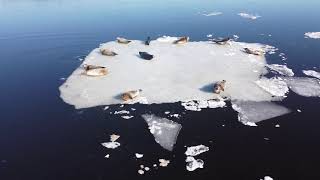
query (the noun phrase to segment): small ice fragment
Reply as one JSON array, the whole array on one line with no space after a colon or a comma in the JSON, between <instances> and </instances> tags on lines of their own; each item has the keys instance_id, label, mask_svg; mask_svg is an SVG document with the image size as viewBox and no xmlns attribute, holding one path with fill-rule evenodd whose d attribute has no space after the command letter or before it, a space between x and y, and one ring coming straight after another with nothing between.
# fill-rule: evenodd
<instances>
[{"instance_id":1,"label":"small ice fragment","mask_svg":"<svg viewBox=\"0 0 320 180\"><path fill-rule=\"evenodd\" d=\"M124 107L123 103L121 106L120 104L120 108Z\"/></svg>"},{"instance_id":2,"label":"small ice fragment","mask_svg":"<svg viewBox=\"0 0 320 180\"><path fill-rule=\"evenodd\" d=\"M114 149L120 146L120 143L118 142L104 142L106 143L101 143L102 145L103 146L110 149Z\"/></svg>"},{"instance_id":3,"label":"small ice fragment","mask_svg":"<svg viewBox=\"0 0 320 180\"><path fill-rule=\"evenodd\" d=\"M144 171L140 169L139 171L138 169L138 173L141 175L145 174L144 173Z\"/></svg>"},{"instance_id":4,"label":"small ice fragment","mask_svg":"<svg viewBox=\"0 0 320 180\"><path fill-rule=\"evenodd\" d=\"M137 110L135 108L131 108L132 112L133 111Z\"/></svg>"},{"instance_id":5,"label":"small ice fragment","mask_svg":"<svg viewBox=\"0 0 320 180\"><path fill-rule=\"evenodd\" d=\"M238 120L243 123L243 124L253 126L251 125L256 126L255 122L256 123L265 120L280 116L281 116L290 112L290 110L285 107L276 104L271 102L264 102L244 101L232 101L232 108L236 111L238 112Z\"/></svg>"},{"instance_id":6,"label":"small ice fragment","mask_svg":"<svg viewBox=\"0 0 320 180\"><path fill-rule=\"evenodd\" d=\"M249 19L254 20L261 17L262 16L256 15L245 13L238 13L238 15L244 18L245 18Z\"/></svg>"},{"instance_id":7,"label":"small ice fragment","mask_svg":"<svg viewBox=\"0 0 320 180\"><path fill-rule=\"evenodd\" d=\"M163 167L167 167L170 162L170 160L163 159L159 159L159 166Z\"/></svg>"},{"instance_id":8,"label":"small ice fragment","mask_svg":"<svg viewBox=\"0 0 320 180\"><path fill-rule=\"evenodd\" d=\"M233 39L235 40L239 39L239 36L237 35L233 35Z\"/></svg>"},{"instance_id":9,"label":"small ice fragment","mask_svg":"<svg viewBox=\"0 0 320 180\"><path fill-rule=\"evenodd\" d=\"M210 38L213 36L212 34L208 34L207 37Z\"/></svg>"},{"instance_id":10,"label":"small ice fragment","mask_svg":"<svg viewBox=\"0 0 320 180\"><path fill-rule=\"evenodd\" d=\"M180 118L182 116L179 114L174 114L170 115L170 117Z\"/></svg>"},{"instance_id":11,"label":"small ice fragment","mask_svg":"<svg viewBox=\"0 0 320 180\"><path fill-rule=\"evenodd\" d=\"M124 119L130 119L134 117L135 116L120 116Z\"/></svg>"},{"instance_id":12,"label":"small ice fragment","mask_svg":"<svg viewBox=\"0 0 320 180\"><path fill-rule=\"evenodd\" d=\"M153 164L153 167L157 167L157 164Z\"/></svg>"},{"instance_id":13,"label":"small ice fragment","mask_svg":"<svg viewBox=\"0 0 320 180\"><path fill-rule=\"evenodd\" d=\"M186 169L189 171L193 171L199 168L203 168L204 164L204 161L200 159L197 159L197 160L193 157L188 156L185 161L187 162Z\"/></svg>"},{"instance_id":14,"label":"small ice fragment","mask_svg":"<svg viewBox=\"0 0 320 180\"><path fill-rule=\"evenodd\" d=\"M320 79L320 72L317 72L313 70L303 70L303 72L305 75L314 77Z\"/></svg>"},{"instance_id":15,"label":"small ice fragment","mask_svg":"<svg viewBox=\"0 0 320 180\"><path fill-rule=\"evenodd\" d=\"M320 32L308 32L304 34L305 36L305 38L320 39Z\"/></svg>"},{"instance_id":16,"label":"small ice fragment","mask_svg":"<svg viewBox=\"0 0 320 180\"><path fill-rule=\"evenodd\" d=\"M267 141L271 139L267 138L264 138L264 140L268 140Z\"/></svg>"},{"instance_id":17,"label":"small ice fragment","mask_svg":"<svg viewBox=\"0 0 320 180\"><path fill-rule=\"evenodd\" d=\"M135 153L136 158L142 158L143 156L143 154Z\"/></svg>"},{"instance_id":18,"label":"small ice fragment","mask_svg":"<svg viewBox=\"0 0 320 180\"><path fill-rule=\"evenodd\" d=\"M274 179L269 176L266 176L262 179L259 180L272 180Z\"/></svg>"},{"instance_id":19,"label":"small ice fragment","mask_svg":"<svg viewBox=\"0 0 320 180\"><path fill-rule=\"evenodd\" d=\"M145 167L144 169L145 171L149 171L151 169L149 167Z\"/></svg>"},{"instance_id":20,"label":"small ice fragment","mask_svg":"<svg viewBox=\"0 0 320 180\"><path fill-rule=\"evenodd\" d=\"M196 156L202 153L209 151L209 147L208 147L204 145L196 145L198 146L194 146L188 147L185 153L186 156Z\"/></svg>"},{"instance_id":21,"label":"small ice fragment","mask_svg":"<svg viewBox=\"0 0 320 180\"><path fill-rule=\"evenodd\" d=\"M63 77L59 79L62 81L65 81L67 79Z\"/></svg>"},{"instance_id":22,"label":"small ice fragment","mask_svg":"<svg viewBox=\"0 0 320 180\"><path fill-rule=\"evenodd\" d=\"M114 142L120 138L120 136L115 134L111 134L113 135L110 135L110 141L113 142Z\"/></svg>"},{"instance_id":23,"label":"small ice fragment","mask_svg":"<svg viewBox=\"0 0 320 180\"><path fill-rule=\"evenodd\" d=\"M319 80L315 78L297 77L285 77L284 79L288 85L291 90L297 94L302 96L309 97L320 97L320 82Z\"/></svg>"},{"instance_id":24,"label":"small ice fragment","mask_svg":"<svg viewBox=\"0 0 320 180\"><path fill-rule=\"evenodd\" d=\"M285 81L280 78L276 78L274 77L270 79L264 78L264 77L254 82L264 90L271 94L271 95L275 96L284 97L289 91L289 89Z\"/></svg>"},{"instance_id":25,"label":"small ice fragment","mask_svg":"<svg viewBox=\"0 0 320 180\"><path fill-rule=\"evenodd\" d=\"M105 154L105 158L109 158L110 156L108 153L106 156Z\"/></svg>"},{"instance_id":26,"label":"small ice fragment","mask_svg":"<svg viewBox=\"0 0 320 180\"><path fill-rule=\"evenodd\" d=\"M105 110L109 109L109 106L105 106L103 110Z\"/></svg>"},{"instance_id":27,"label":"small ice fragment","mask_svg":"<svg viewBox=\"0 0 320 180\"><path fill-rule=\"evenodd\" d=\"M297 112L301 112L301 110L299 109L297 109Z\"/></svg>"},{"instance_id":28,"label":"small ice fragment","mask_svg":"<svg viewBox=\"0 0 320 180\"><path fill-rule=\"evenodd\" d=\"M225 107L226 103L222 100L218 99L211 99L213 100L208 100L190 101L182 102L181 104L186 110L195 111L201 111L201 109L206 108L221 108Z\"/></svg>"},{"instance_id":29,"label":"small ice fragment","mask_svg":"<svg viewBox=\"0 0 320 180\"><path fill-rule=\"evenodd\" d=\"M281 75L290 76L294 76L294 71L293 73L292 69L289 68L285 65L273 64L269 64L271 65L266 65L269 69L280 74Z\"/></svg>"},{"instance_id":30,"label":"small ice fragment","mask_svg":"<svg viewBox=\"0 0 320 180\"><path fill-rule=\"evenodd\" d=\"M170 111L166 111L163 113L168 114L170 113Z\"/></svg>"},{"instance_id":31,"label":"small ice fragment","mask_svg":"<svg viewBox=\"0 0 320 180\"><path fill-rule=\"evenodd\" d=\"M140 168L143 169L144 167L144 165L140 165Z\"/></svg>"},{"instance_id":32,"label":"small ice fragment","mask_svg":"<svg viewBox=\"0 0 320 180\"><path fill-rule=\"evenodd\" d=\"M278 124L276 124L275 127L278 128L281 126Z\"/></svg>"},{"instance_id":33,"label":"small ice fragment","mask_svg":"<svg viewBox=\"0 0 320 180\"><path fill-rule=\"evenodd\" d=\"M222 15L222 12L212 12L210 13L206 13L208 14L204 13L202 15L209 17L209 16L213 16Z\"/></svg>"},{"instance_id":34,"label":"small ice fragment","mask_svg":"<svg viewBox=\"0 0 320 180\"><path fill-rule=\"evenodd\" d=\"M115 111L114 114L129 114L131 112L124 110L120 110L122 111Z\"/></svg>"},{"instance_id":35,"label":"small ice fragment","mask_svg":"<svg viewBox=\"0 0 320 180\"><path fill-rule=\"evenodd\" d=\"M172 151L177 139L179 133L182 127L180 124L165 118L158 117L154 115L146 114L142 115L149 127L150 132L154 137L156 142L165 149Z\"/></svg>"}]
</instances>

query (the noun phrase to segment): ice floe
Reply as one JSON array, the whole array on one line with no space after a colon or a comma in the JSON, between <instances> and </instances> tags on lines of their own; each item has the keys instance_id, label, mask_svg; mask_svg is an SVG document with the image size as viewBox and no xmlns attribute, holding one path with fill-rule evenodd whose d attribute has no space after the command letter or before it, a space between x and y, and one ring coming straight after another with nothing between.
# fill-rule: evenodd
<instances>
[{"instance_id":1,"label":"ice floe","mask_svg":"<svg viewBox=\"0 0 320 180\"><path fill-rule=\"evenodd\" d=\"M131 116L127 115L129 116L120 116L124 119L130 119L134 117L135 116Z\"/></svg>"},{"instance_id":2,"label":"ice floe","mask_svg":"<svg viewBox=\"0 0 320 180\"><path fill-rule=\"evenodd\" d=\"M135 153L136 158L142 158L144 155L143 154Z\"/></svg>"},{"instance_id":3,"label":"ice floe","mask_svg":"<svg viewBox=\"0 0 320 180\"><path fill-rule=\"evenodd\" d=\"M150 132L154 137L156 142L162 147L167 150L172 151L177 139L179 133L182 127L180 124L165 118L158 117L154 115L146 114L142 115L148 125Z\"/></svg>"},{"instance_id":4,"label":"ice floe","mask_svg":"<svg viewBox=\"0 0 320 180\"><path fill-rule=\"evenodd\" d=\"M270 79L264 77L254 82L257 84L257 85L274 96L283 97L289 92L289 89L286 83L283 79L279 78L280 77L276 78L274 77Z\"/></svg>"},{"instance_id":5,"label":"ice floe","mask_svg":"<svg viewBox=\"0 0 320 180\"><path fill-rule=\"evenodd\" d=\"M308 76L314 77L320 79L320 72L317 72L313 70L303 70L303 73Z\"/></svg>"},{"instance_id":6,"label":"ice floe","mask_svg":"<svg viewBox=\"0 0 320 180\"><path fill-rule=\"evenodd\" d=\"M82 65L74 71L60 87L61 97L65 102L75 106L77 108L84 108L102 105L120 104L124 103L119 96L124 92L136 89L143 89L142 98L129 103L170 103L182 101L197 100L205 100L217 98L219 95L212 93L212 83L223 80L227 80L226 89L222 95L228 96L233 99L257 101L266 101L273 100L272 96L256 86L253 82L259 79L260 75L264 74L266 70L266 61L264 56L259 56L249 55L243 52L243 48L248 47L255 49L263 49L269 52L274 51L275 47L260 44L233 42L231 44L224 46L214 44L208 41L196 42L189 42L185 44L172 44L178 37L173 37L165 36L152 41L150 46L146 46L138 40L133 40L128 44L120 44L115 41L105 43L101 45L101 48L113 48L119 55L111 57L101 55L99 48L93 50L85 59L83 64L89 64L107 67L109 73L105 76L97 77L89 77L83 74L84 69ZM150 61L142 60L138 55L138 51L143 51L153 54L155 58ZM225 55L231 52L232 56Z\"/></svg>"},{"instance_id":7,"label":"ice floe","mask_svg":"<svg viewBox=\"0 0 320 180\"><path fill-rule=\"evenodd\" d=\"M106 143L101 143L102 145L103 146L110 149L114 149L120 146L120 143L118 142L104 142Z\"/></svg>"},{"instance_id":8,"label":"ice floe","mask_svg":"<svg viewBox=\"0 0 320 180\"><path fill-rule=\"evenodd\" d=\"M208 147L204 145L196 145L198 146L194 146L188 147L185 153L186 156L196 156L202 153L209 151L209 147Z\"/></svg>"},{"instance_id":9,"label":"ice floe","mask_svg":"<svg viewBox=\"0 0 320 180\"><path fill-rule=\"evenodd\" d=\"M208 108L220 108L225 107L226 103L222 100L218 99L215 99L211 100L195 100L183 102L181 104L186 110L195 111L201 111L201 109Z\"/></svg>"},{"instance_id":10,"label":"ice floe","mask_svg":"<svg viewBox=\"0 0 320 180\"><path fill-rule=\"evenodd\" d=\"M167 167L169 165L170 161L170 160L163 159L159 159L159 166L163 167Z\"/></svg>"},{"instance_id":11,"label":"ice floe","mask_svg":"<svg viewBox=\"0 0 320 180\"><path fill-rule=\"evenodd\" d=\"M286 77L284 78L290 89L297 94L302 96L309 97L320 97L320 80L319 80L315 78L297 77Z\"/></svg>"},{"instance_id":12,"label":"ice floe","mask_svg":"<svg viewBox=\"0 0 320 180\"><path fill-rule=\"evenodd\" d=\"M250 19L254 20L261 17L262 16L251 14L250 14L242 12L243 13L238 13L238 15L244 18Z\"/></svg>"},{"instance_id":13,"label":"ice floe","mask_svg":"<svg viewBox=\"0 0 320 180\"><path fill-rule=\"evenodd\" d=\"M256 126L256 123L265 120L284 115L291 112L288 108L276 104L271 102L263 102L243 101L232 101L232 108L236 111L238 112L238 120L244 124L250 126Z\"/></svg>"},{"instance_id":14,"label":"ice floe","mask_svg":"<svg viewBox=\"0 0 320 180\"><path fill-rule=\"evenodd\" d=\"M308 32L304 34L305 36L305 38L320 39L320 32Z\"/></svg>"},{"instance_id":15,"label":"ice floe","mask_svg":"<svg viewBox=\"0 0 320 180\"><path fill-rule=\"evenodd\" d=\"M121 114L119 115L125 114L129 114L131 112L124 110L120 110L122 111L115 111L114 114Z\"/></svg>"},{"instance_id":16,"label":"ice floe","mask_svg":"<svg viewBox=\"0 0 320 180\"><path fill-rule=\"evenodd\" d=\"M189 171L193 171L199 168L203 168L204 166L204 161L200 159L196 159L193 157L189 157L191 156L187 157L185 161L186 161L187 165L186 164L186 169Z\"/></svg>"},{"instance_id":17,"label":"ice floe","mask_svg":"<svg viewBox=\"0 0 320 180\"><path fill-rule=\"evenodd\" d=\"M294 76L294 71L293 73L292 69L289 68L285 65L273 64L269 64L271 65L266 65L269 69L280 74L280 75L289 76Z\"/></svg>"},{"instance_id":18,"label":"ice floe","mask_svg":"<svg viewBox=\"0 0 320 180\"><path fill-rule=\"evenodd\" d=\"M211 16L216 16L224 14L221 12L211 12L209 13L203 13L201 14L208 17Z\"/></svg>"},{"instance_id":19,"label":"ice floe","mask_svg":"<svg viewBox=\"0 0 320 180\"><path fill-rule=\"evenodd\" d=\"M259 180L272 180L274 179L269 176L266 176L262 179Z\"/></svg>"},{"instance_id":20,"label":"ice floe","mask_svg":"<svg viewBox=\"0 0 320 180\"><path fill-rule=\"evenodd\" d=\"M110 141L113 142L117 141L120 137L119 135L113 134L111 135L110 136Z\"/></svg>"}]
</instances>

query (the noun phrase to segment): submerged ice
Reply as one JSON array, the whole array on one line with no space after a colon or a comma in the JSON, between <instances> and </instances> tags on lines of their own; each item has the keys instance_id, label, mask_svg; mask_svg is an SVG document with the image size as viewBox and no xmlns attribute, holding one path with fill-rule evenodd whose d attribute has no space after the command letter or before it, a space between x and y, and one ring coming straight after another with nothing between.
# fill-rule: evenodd
<instances>
[{"instance_id":1,"label":"submerged ice","mask_svg":"<svg viewBox=\"0 0 320 180\"><path fill-rule=\"evenodd\" d=\"M124 103L120 97L121 93L132 90L138 89L142 89L141 96L142 100L133 101L132 103L159 103L184 102L192 100L198 100L202 101L219 97L219 95L212 93L212 87L214 83L222 80L226 80L226 89L220 96L226 96L232 99L254 101L269 101L274 99L269 93L262 89L254 83L266 72L266 61L264 56L258 56L247 54L242 50L246 47L256 49L262 49L270 52L274 49L270 46L258 44L234 42L226 45L218 45L208 41L200 42L189 42L185 44L172 44L178 38L166 36L150 42L149 46L144 45L143 41L133 40L128 44L120 44L114 41L102 44L100 48L106 48L118 53L116 56L106 56L102 55L99 48L93 50L85 59L83 63L92 65L103 66L108 69L108 75L99 77L89 77L83 74L84 69L82 65L74 71L64 84L60 86L61 98L66 102L78 108L84 108L102 105L119 104ZM145 51L155 56L151 61L143 60L139 57L139 51ZM233 56L229 56L230 52Z\"/></svg>"},{"instance_id":2,"label":"submerged ice","mask_svg":"<svg viewBox=\"0 0 320 180\"><path fill-rule=\"evenodd\" d=\"M177 139L179 133L182 127L180 124L165 118L158 117L154 115L150 114L144 114L142 116L148 125L150 132L154 137L156 142L162 147L167 150L172 151Z\"/></svg>"}]
</instances>

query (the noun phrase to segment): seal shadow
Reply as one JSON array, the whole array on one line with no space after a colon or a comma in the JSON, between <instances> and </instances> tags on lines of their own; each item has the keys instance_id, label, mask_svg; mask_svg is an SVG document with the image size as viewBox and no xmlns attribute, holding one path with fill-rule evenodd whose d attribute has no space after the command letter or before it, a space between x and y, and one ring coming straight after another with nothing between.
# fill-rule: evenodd
<instances>
[{"instance_id":1,"label":"seal shadow","mask_svg":"<svg viewBox=\"0 0 320 180\"><path fill-rule=\"evenodd\" d=\"M122 93L120 93L116 95L112 98L119 100L122 100Z\"/></svg>"},{"instance_id":2,"label":"seal shadow","mask_svg":"<svg viewBox=\"0 0 320 180\"><path fill-rule=\"evenodd\" d=\"M198 89L200 90L207 93L212 93L213 91L213 87L215 83L210 83L206 85L205 85Z\"/></svg>"}]
</instances>

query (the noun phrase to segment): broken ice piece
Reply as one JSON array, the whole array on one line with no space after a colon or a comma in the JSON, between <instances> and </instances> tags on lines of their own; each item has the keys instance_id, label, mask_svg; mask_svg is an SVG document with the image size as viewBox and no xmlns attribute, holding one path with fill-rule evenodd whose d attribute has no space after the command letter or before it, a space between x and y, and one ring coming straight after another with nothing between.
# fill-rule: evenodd
<instances>
[{"instance_id":1,"label":"broken ice piece","mask_svg":"<svg viewBox=\"0 0 320 180\"><path fill-rule=\"evenodd\" d=\"M105 158L109 158L110 156L108 153L106 156L105 154Z\"/></svg>"},{"instance_id":2,"label":"broken ice piece","mask_svg":"<svg viewBox=\"0 0 320 180\"><path fill-rule=\"evenodd\" d=\"M172 151L173 148L175 144L179 133L182 127L180 124L165 118L158 117L152 114L153 115L147 114L142 115L149 127L150 133L154 135L155 140L159 145L165 149Z\"/></svg>"},{"instance_id":3,"label":"broken ice piece","mask_svg":"<svg viewBox=\"0 0 320 180\"><path fill-rule=\"evenodd\" d=\"M135 153L136 158L142 158L143 156L143 154Z\"/></svg>"},{"instance_id":4,"label":"broken ice piece","mask_svg":"<svg viewBox=\"0 0 320 180\"><path fill-rule=\"evenodd\" d=\"M232 101L232 108L236 111L238 112L238 120L244 124L247 125L256 125L255 123L265 120L280 116L291 112L290 110L285 107L276 104L271 102L264 102L244 101Z\"/></svg>"},{"instance_id":5,"label":"broken ice piece","mask_svg":"<svg viewBox=\"0 0 320 180\"><path fill-rule=\"evenodd\" d=\"M202 145L196 145L198 146L194 146L188 147L185 153L186 156L196 156L202 153L209 151L209 147Z\"/></svg>"},{"instance_id":6,"label":"broken ice piece","mask_svg":"<svg viewBox=\"0 0 320 180\"><path fill-rule=\"evenodd\" d=\"M160 161L159 166L163 167L167 167L170 162L170 160L163 159L159 159L159 163Z\"/></svg>"},{"instance_id":7,"label":"broken ice piece","mask_svg":"<svg viewBox=\"0 0 320 180\"><path fill-rule=\"evenodd\" d=\"M144 173L144 171L140 169L139 171L138 169L138 173L141 175L145 174Z\"/></svg>"},{"instance_id":8,"label":"broken ice piece","mask_svg":"<svg viewBox=\"0 0 320 180\"><path fill-rule=\"evenodd\" d=\"M276 78L274 77L270 79L264 77L254 82L258 85L258 86L267 92L274 96L283 97L289 92L289 89L285 81L280 78Z\"/></svg>"},{"instance_id":9,"label":"broken ice piece","mask_svg":"<svg viewBox=\"0 0 320 180\"><path fill-rule=\"evenodd\" d=\"M113 135L110 135L110 141L113 142L114 142L120 138L120 136L115 134L111 134Z\"/></svg>"},{"instance_id":10,"label":"broken ice piece","mask_svg":"<svg viewBox=\"0 0 320 180\"><path fill-rule=\"evenodd\" d=\"M305 36L305 38L320 39L320 32L308 32L304 34Z\"/></svg>"},{"instance_id":11,"label":"broken ice piece","mask_svg":"<svg viewBox=\"0 0 320 180\"><path fill-rule=\"evenodd\" d=\"M303 70L303 72L305 75L314 77L320 79L320 72L317 72L313 70Z\"/></svg>"},{"instance_id":12,"label":"broken ice piece","mask_svg":"<svg viewBox=\"0 0 320 180\"><path fill-rule=\"evenodd\" d=\"M103 146L110 149L114 149L120 146L120 143L118 142L104 142L106 143L101 143L102 145Z\"/></svg>"},{"instance_id":13,"label":"broken ice piece","mask_svg":"<svg viewBox=\"0 0 320 180\"><path fill-rule=\"evenodd\" d=\"M197 159L197 160L193 157L188 156L186 159L187 165L186 164L186 169L189 171L193 171L199 168L203 168L204 165L204 161L200 159Z\"/></svg>"},{"instance_id":14,"label":"broken ice piece","mask_svg":"<svg viewBox=\"0 0 320 180\"><path fill-rule=\"evenodd\" d=\"M269 176L266 176L262 179L259 180L272 180L274 179Z\"/></svg>"},{"instance_id":15,"label":"broken ice piece","mask_svg":"<svg viewBox=\"0 0 320 180\"><path fill-rule=\"evenodd\" d=\"M249 19L254 20L261 17L262 16L250 14L242 12L243 13L238 13L238 15L244 18L245 18Z\"/></svg>"},{"instance_id":16,"label":"broken ice piece","mask_svg":"<svg viewBox=\"0 0 320 180\"><path fill-rule=\"evenodd\" d=\"M122 111L115 111L114 114L129 114L131 112L124 110L120 110Z\"/></svg>"},{"instance_id":17,"label":"broken ice piece","mask_svg":"<svg viewBox=\"0 0 320 180\"><path fill-rule=\"evenodd\" d=\"M320 97L320 82L319 80L315 78L297 77L284 77L284 79L288 85L291 90L297 94L302 96L309 97Z\"/></svg>"},{"instance_id":18,"label":"broken ice piece","mask_svg":"<svg viewBox=\"0 0 320 180\"><path fill-rule=\"evenodd\" d=\"M151 169L149 167L145 167L144 169L145 171L149 171Z\"/></svg>"},{"instance_id":19,"label":"broken ice piece","mask_svg":"<svg viewBox=\"0 0 320 180\"><path fill-rule=\"evenodd\" d=\"M130 119L134 117L135 116L120 116L124 119Z\"/></svg>"},{"instance_id":20,"label":"broken ice piece","mask_svg":"<svg viewBox=\"0 0 320 180\"><path fill-rule=\"evenodd\" d=\"M105 110L109 109L109 106L105 106L103 110Z\"/></svg>"},{"instance_id":21,"label":"broken ice piece","mask_svg":"<svg viewBox=\"0 0 320 180\"><path fill-rule=\"evenodd\" d=\"M301 112L301 110L299 109L297 109L297 112Z\"/></svg>"},{"instance_id":22,"label":"broken ice piece","mask_svg":"<svg viewBox=\"0 0 320 180\"><path fill-rule=\"evenodd\" d=\"M266 65L266 67L267 67L271 70L280 74L281 75L290 76L294 76L294 71L293 73L292 69L289 68L285 65L273 64L269 64L271 65Z\"/></svg>"},{"instance_id":23,"label":"broken ice piece","mask_svg":"<svg viewBox=\"0 0 320 180\"><path fill-rule=\"evenodd\" d=\"M275 127L278 128L281 126L278 124L276 124Z\"/></svg>"}]
</instances>

